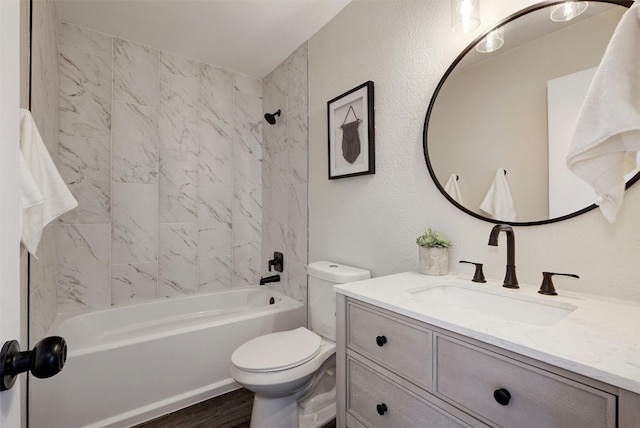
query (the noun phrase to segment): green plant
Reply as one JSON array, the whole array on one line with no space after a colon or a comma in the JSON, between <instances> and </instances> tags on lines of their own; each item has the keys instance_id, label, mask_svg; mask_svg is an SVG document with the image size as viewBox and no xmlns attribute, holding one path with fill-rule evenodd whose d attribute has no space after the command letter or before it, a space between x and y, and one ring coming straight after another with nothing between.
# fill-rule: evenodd
<instances>
[{"instance_id":1,"label":"green plant","mask_svg":"<svg viewBox=\"0 0 640 428\"><path fill-rule=\"evenodd\" d=\"M436 234L438 233L430 228L428 228L423 235L419 236L416 241L417 244L422 247L433 248L447 248L451 245L451 241L447 239L442 235Z\"/></svg>"}]
</instances>

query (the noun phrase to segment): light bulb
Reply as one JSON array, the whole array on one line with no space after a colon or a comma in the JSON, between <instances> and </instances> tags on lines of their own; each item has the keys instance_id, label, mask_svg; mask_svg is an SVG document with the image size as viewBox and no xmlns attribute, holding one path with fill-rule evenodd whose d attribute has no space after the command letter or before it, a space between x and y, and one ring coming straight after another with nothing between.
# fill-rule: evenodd
<instances>
[{"instance_id":1,"label":"light bulb","mask_svg":"<svg viewBox=\"0 0 640 428\"><path fill-rule=\"evenodd\" d=\"M588 7L588 1L568 1L561 4L556 5L551 7L550 19L555 22L564 22L569 21L575 18L584 12Z\"/></svg>"},{"instance_id":2,"label":"light bulb","mask_svg":"<svg viewBox=\"0 0 640 428\"><path fill-rule=\"evenodd\" d=\"M466 34L478 28L480 24L479 11L479 0L451 0L451 6L452 32Z\"/></svg>"},{"instance_id":3,"label":"light bulb","mask_svg":"<svg viewBox=\"0 0 640 428\"><path fill-rule=\"evenodd\" d=\"M477 44L475 48L477 52L484 53L488 53L493 52L499 49L503 46L504 42L504 32L503 28L499 28L489 33L487 36L486 36Z\"/></svg>"}]
</instances>

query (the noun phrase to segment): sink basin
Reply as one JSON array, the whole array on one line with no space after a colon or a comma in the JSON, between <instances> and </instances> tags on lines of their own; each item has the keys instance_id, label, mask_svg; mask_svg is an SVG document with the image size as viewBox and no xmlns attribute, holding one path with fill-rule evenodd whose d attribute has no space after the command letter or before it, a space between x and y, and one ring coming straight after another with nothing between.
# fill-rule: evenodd
<instances>
[{"instance_id":1,"label":"sink basin","mask_svg":"<svg viewBox=\"0 0 640 428\"><path fill-rule=\"evenodd\" d=\"M500 294L490 290L478 290L449 284L445 284L409 292L420 299L434 305L471 311L511 321L515 321L533 325L548 326L553 325L568 315L577 308L573 305L556 302L544 302Z\"/></svg>"}]
</instances>

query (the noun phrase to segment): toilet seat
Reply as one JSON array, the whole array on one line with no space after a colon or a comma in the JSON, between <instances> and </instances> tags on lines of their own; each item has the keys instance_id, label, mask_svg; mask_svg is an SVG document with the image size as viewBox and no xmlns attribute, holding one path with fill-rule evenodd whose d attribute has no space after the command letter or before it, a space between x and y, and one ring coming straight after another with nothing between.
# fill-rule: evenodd
<instances>
[{"instance_id":1,"label":"toilet seat","mask_svg":"<svg viewBox=\"0 0 640 428\"><path fill-rule=\"evenodd\" d=\"M232 355L231 360L234 366L241 370L252 372L268 372L284 370L299 366L313 359L318 354L322 337L303 327L293 330L273 333L255 338L240 346Z\"/></svg>"}]
</instances>

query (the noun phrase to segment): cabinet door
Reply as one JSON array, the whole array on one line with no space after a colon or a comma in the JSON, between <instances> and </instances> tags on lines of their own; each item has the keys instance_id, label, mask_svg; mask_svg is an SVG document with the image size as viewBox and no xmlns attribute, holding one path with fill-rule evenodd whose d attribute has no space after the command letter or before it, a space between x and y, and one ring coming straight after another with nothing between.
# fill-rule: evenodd
<instances>
[{"instance_id":1,"label":"cabinet door","mask_svg":"<svg viewBox=\"0 0 640 428\"><path fill-rule=\"evenodd\" d=\"M398 318L357 305L349 304L347 316L348 327L347 346L357 352L394 371L424 389L431 390L432 386L432 332Z\"/></svg>"},{"instance_id":2,"label":"cabinet door","mask_svg":"<svg viewBox=\"0 0 640 428\"><path fill-rule=\"evenodd\" d=\"M351 358L347 357L347 374L348 378L347 411L363 425L367 427L376 428L460 428L469 426L433 404L421 398L387 378L383 377L370 368Z\"/></svg>"},{"instance_id":3,"label":"cabinet door","mask_svg":"<svg viewBox=\"0 0 640 428\"><path fill-rule=\"evenodd\" d=\"M508 428L565 428L569 427L592 428L616 428L616 396L579 383L506 358L478 348L441 336L436 337L436 373L435 388L436 394L473 413L490 421L492 425Z\"/></svg>"}]
</instances>

